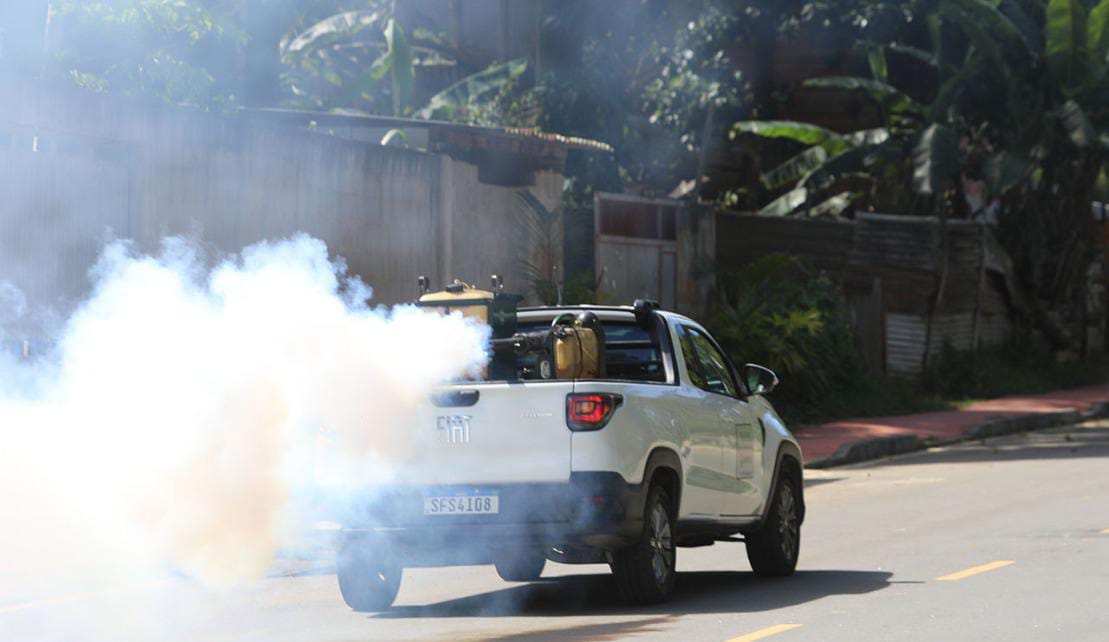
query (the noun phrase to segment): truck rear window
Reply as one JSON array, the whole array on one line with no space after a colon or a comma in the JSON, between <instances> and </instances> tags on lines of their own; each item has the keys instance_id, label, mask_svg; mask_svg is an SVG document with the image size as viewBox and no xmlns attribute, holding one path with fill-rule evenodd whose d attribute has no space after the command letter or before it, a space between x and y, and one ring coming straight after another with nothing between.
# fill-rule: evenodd
<instances>
[{"instance_id":1,"label":"truck rear window","mask_svg":"<svg viewBox=\"0 0 1109 642\"><path fill-rule=\"evenodd\" d=\"M603 322L605 337L606 378L616 380L654 382L666 382L666 375L660 348L646 329L632 322ZM549 322L539 323L525 323L521 322L518 327L518 331L523 332L540 330L550 326ZM534 366L539 357L529 356L520 358L521 365Z\"/></svg>"}]
</instances>

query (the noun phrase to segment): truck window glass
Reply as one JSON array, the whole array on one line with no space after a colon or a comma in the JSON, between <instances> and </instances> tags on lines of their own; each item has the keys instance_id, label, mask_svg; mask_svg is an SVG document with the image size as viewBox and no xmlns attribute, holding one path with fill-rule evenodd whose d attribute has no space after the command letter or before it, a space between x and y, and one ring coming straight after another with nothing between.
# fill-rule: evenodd
<instances>
[{"instance_id":1,"label":"truck window glass","mask_svg":"<svg viewBox=\"0 0 1109 642\"><path fill-rule=\"evenodd\" d=\"M666 374L659 345L652 338L648 330L632 322L613 322L607 321L602 323L605 334L606 379L626 381L657 382L666 383ZM538 330L549 326L549 322L521 322L518 327L518 331L523 332ZM529 358L534 361L535 357L523 357L520 365L534 365L523 362Z\"/></svg>"},{"instance_id":2,"label":"truck window glass","mask_svg":"<svg viewBox=\"0 0 1109 642\"><path fill-rule=\"evenodd\" d=\"M701 371L704 385L697 385L702 389L719 394L735 397L737 393L736 386L726 360L709 339L702 332L683 325L683 353L687 342L691 344Z\"/></svg>"},{"instance_id":3,"label":"truck window glass","mask_svg":"<svg viewBox=\"0 0 1109 642\"><path fill-rule=\"evenodd\" d=\"M691 330L684 325L680 327L679 337L679 341L684 362L688 376L692 384L698 388L704 390L709 390L705 377L702 373L701 366L697 357L697 352L692 342Z\"/></svg>"}]
</instances>

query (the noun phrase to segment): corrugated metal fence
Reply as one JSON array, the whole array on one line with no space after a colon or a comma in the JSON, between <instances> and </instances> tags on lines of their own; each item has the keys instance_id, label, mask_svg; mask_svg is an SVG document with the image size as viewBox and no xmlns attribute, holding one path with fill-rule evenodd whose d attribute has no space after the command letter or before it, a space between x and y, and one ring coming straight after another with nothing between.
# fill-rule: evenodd
<instances>
[{"instance_id":1,"label":"corrugated metal fence","mask_svg":"<svg viewBox=\"0 0 1109 642\"><path fill-rule=\"evenodd\" d=\"M767 254L786 253L802 257L840 282L859 329L862 352L873 369L908 377L919 377L925 362L925 350L931 360L947 346L959 350L1004 344L1013 337L1016 293L1011 291L1008 259L987 228L975 222L956 220L943 225L934 217L915 217L860 213L851 222L762 217L748 214L720 213L717 217L717 261L723 269L739 267Z\"/></svg>"}]
</instances>

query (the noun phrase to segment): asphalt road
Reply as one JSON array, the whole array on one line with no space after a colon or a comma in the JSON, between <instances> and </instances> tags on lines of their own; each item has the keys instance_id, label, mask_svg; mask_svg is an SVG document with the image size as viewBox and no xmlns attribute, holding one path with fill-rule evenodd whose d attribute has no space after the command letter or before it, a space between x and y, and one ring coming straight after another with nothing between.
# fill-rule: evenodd
<instances>
[{"instance_id":1,"label":"asphalt road","mask_svg":"<svg viewBox=\"0 0 1109 642\"><path fill-rule=\"evenodd\" d=\"M407 571L396 607L386 613L360 614L348 610L339 597L333 573L324 565L285 564L270 577L223 592L210 592L182 579L18 602L0 602L0 640L245 640L262 642L388 640L782 640L1109 640L1109 421L1083 425L956 446L850 468L810 472L807 485L808 517L804 526L800 570L794 577L770 581L753 578L740 543L679 551L679 586L672 602L655 608L622 605L605 567L548 565L543 580L528 584L503 583L490 566Z\"/></svg>"}]
</instances>

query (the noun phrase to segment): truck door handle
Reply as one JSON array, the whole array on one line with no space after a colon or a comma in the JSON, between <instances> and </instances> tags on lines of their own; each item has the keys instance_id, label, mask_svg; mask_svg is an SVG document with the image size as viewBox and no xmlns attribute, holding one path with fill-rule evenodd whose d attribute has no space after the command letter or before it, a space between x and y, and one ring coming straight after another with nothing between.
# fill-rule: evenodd
<instances>
[{"instance_id":1,"label":"truck door handle","mask_svg":"<svg viewBox=\"0 0 1109 642\"><path fill-rule=\"evenodd\" d=\"M454 390L432 394L431 399L432 403L438 407L470 407L477 403L480 394L478 390Z\"/></svg>"}]
</instances>

